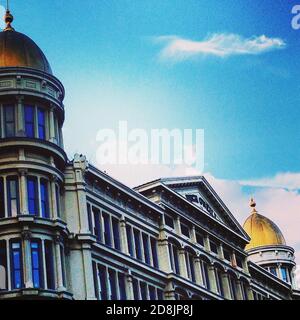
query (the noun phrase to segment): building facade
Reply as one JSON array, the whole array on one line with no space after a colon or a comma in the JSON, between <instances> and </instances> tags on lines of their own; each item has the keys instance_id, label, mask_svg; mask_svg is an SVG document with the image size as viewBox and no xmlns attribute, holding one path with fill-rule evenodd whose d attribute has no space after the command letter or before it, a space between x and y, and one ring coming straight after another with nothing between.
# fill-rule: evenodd
<instances>
[{"instance_id":1,"label":"building facade","mask_svg":"<svg viewBox=\"0 0 300 320\"><path fill-rule=\"evenodd\" d=\"M12 26L13 18L8 10L5 17L6 27L0 34L0 299L142 300L261 300L265 299L290 300L298 298L294 275L294 250L286 245L283 235L273 222L257 213L254 201L251 202L252 212L243 229L204 177L188 177L157 180L132 189L115 180L86 161L85 156L77 155L70 161L64 151L62 131L65 114L63 101L65 93L62 83L53 75L50 65L42 51L29 37L14 30Z\"/></svg>"}]
</instances>

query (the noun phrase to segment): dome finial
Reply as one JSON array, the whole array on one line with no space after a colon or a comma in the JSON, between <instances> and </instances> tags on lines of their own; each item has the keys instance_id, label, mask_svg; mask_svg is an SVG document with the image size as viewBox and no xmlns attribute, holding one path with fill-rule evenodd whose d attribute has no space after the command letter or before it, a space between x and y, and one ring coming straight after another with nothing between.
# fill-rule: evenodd
<instances>
[{"instance_id":1,"label":"dome finial","mask_svg":"<svg viewBox=\"0 0 300 320\"><path fill-rule=\"evenodd\" d=\"M255 214L257 213L256 207L256 203L253 197L252 197L250 201L250 206L252 209L252 213L256 213Z\"/></svg>"},{"instance_id":2,"label":"dome finial","mask_svg":"<svg viewBox=\"0 0 300 320\"><path fill-rule=\"evenodd\" d=\"M6 13L4 17L4 20L6 24L6 29L5 27L4 31L14 31L14 29L11 25L12 21L13 23L14 18L12 14L10 13L9 6L9 0L7 0Z\"/></svg>"}]
</instances>

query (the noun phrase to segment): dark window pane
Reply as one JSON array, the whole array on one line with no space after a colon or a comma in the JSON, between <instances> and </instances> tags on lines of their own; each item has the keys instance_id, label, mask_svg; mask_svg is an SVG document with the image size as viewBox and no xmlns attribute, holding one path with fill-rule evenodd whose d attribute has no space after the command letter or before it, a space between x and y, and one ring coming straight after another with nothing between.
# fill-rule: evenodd
<instances>
[{"instance_id":1,"label":"dark window pane","mask_svg":"<svg viewBox=\"0 0 300 320\"><path fill-rule=\"evenodd\" d=\"M126 300L127 296L126 298L126 286L125 275L121 273L118 274L119 288L120 296L120 300Z\"/></svg>"},{"instance_id":2,"label":"dark window pane","mask_svg":"<svg viewBox=\"0 0 300 320\"><path fill-rule=\"evenodd\" d=\"M142 260L141 243L140 236L140 232L138 230L134 229L134 234L135 246L136 258L140 260Z\"/></svg>"},{"instance_id":3,"label":"dark window pane","mask_svg":"<svg viewBox=\"0 0 300 320\"><path fill-rule=\"evenodd\" d=\"M110 300L117 300L117 295L116 278L116 272L114 270L110 269L109 270L108 272L109 276L110 292Z\"/></svg>"},{"instance_id":4,"label":"dark window pane","mask_svg":"<svg viewBox=\"0 0 300 320\"><path fill-rule=\"evenodd\" d=\"M46 138L45 121L45 111L41 109L38 109L38 136L40 139L44 139Z\"/></svg>"},{"instance_id":5,"label":"dark window pane","mask_svg":"<svg viewBox=\"0 0 300 320\"><path fill-rule=\"evenodd\" d=\"M19 289L23 287L22 266L22 260L21 243L19 242L12 242L11 245L11 276L12 288L15 289Z\"/></svg>"},{"instance_id":6,"label":"dark window pane","mask_svg":"<svg viewBox=\"0 0 300 320\"><path fill-rule=\"evenodd\" d=\"M41 256L40 243L36 242L31 242L31 258L32 270L32 274L33 284L35 288L42 288L43 286L43 276L42 269Z\"/></svg>"},{"instance_id":7,"label":"dark window pane","mask_svg":"<svg viewBox=\"0 0 300 320\"><path fill-rule=\"evenodd\" d=\"M173 218L165 214L165 224L170 227L173 228L174 228L174 222Z\"/></svg>"},{"instance_id":8,"label":"dark window pane","mask_svg":"<svg viewBox=\"0 0 300 320\"><path fill-rule=\"evenodd\" d=\"M190 236L189 231L188 225L187 227L185 224L181 223L181 232L184 236L188 237Z\"/></svg>"},{"instance_id":9,"label":"dark window pane","mask_svg":"<svg viewBox=\"0 0 300 320\"><path fill-rule=\"evenodd\" d=\"M133 244L132 233L132 227L128 225L127 224L126 229L127 236L128 248L129 253L133 258L134 254Z\"/></svg>"},{"instance_id":10,"label":"dark window pane","mask_svg":"<svg viewBox=\"0 0 300 320\"><path fill-rule=\"evenodd\" d=\"M45 241L45 252L46 270L47 288L50 289L55 289L54 267L53 246L51 241Z\"/></svg>"},{"instance_id":11,"label":"dark window pane","mask_svg":"<svg viewBox=\"0 0 300 320\"><path fill-rule=\"evenodd\" d=\"M4 191L4 181L2 177L0 177L0 218L5 218L5 208Z\"/></svg>"},{"instance_id":12,"label":"dark window pane","mask_svg":"<svg viewBox=\"0 0 300 320\"><path fill-rule=\"evenodd\" d=\"M139 291L139 284L137 279L133 279L133 286L134 300L140 300Z\"/></svg>"},{"instance_id":13,"label":"dark window pane","mask_svg":"<svg viewBox=\"0 0 300 320\"><path fill-rule=\"evenodd\" d=\"M210 241L210 248L213 253L218 254L218 248L216 243L212 241Z\"/></svg>"},{"instance_id":14,"label":"dark window pane","mask_svg":"<svg viewBox=\"0 0 300 320\"><path fill-rule=\"evenodd\" d=\"M204 236L201 234L197 232L196 233L196 239L197 243L201 245L203 248L204 246Z\"/></svg>"},{"instance_id":15,"label":"dark window pane","mask_svg":"<svg viewBox=\"0 0 300 320\"><path fill-rule=\"evenodd\" d=\"M43 218L49 218L50 216L49 211L49 207L48 190L48 182L45 180L41 180L40 185L41 203L41 214Z\"/></svg>"},{"instance_id":16,"label":"dark window pane","mask_svg":"<svg viewBox=\"0 0 300 320\"><path fill-rule=\"evenodd\" d=\"M107 282L107 272L105 267L100 265L98 270L99 270L100 288L100 292L101 300L106 300L108 299Z\"/></svg>"},{"instance_id":17,"label":"dark window pane","mask_svg":"<svg viewBox=\"0 0 300 320\"><path fill-rule=\"evenodd\" d=\"M27 190L28 202L28 206L29 214L38 216L38 194L37 183L37 179L32 177L29 177L27 180Z\"/></svg>"},{"instance_id":18,"label":"dark window pane","mask_svg":"<svg viewBox=\"0 0 300 320\"><path fill-rule=\"evenodd\" d=\"M92 209L94 217L94 234L99 242L100 240L101 242L101 232L100 215L100 210L94 207Z\"/></svg>"},{"instance_id":19,"label":"dark window pane","mask_svg":"<svg viewBox=\"0 0 300 320\"><path fill-rule=\"evenodd\" d=\"M142 300L148 300L147 288L147 284L144 282L140 282L141 296Z\"/></svg>"},{"instance_id":20,"label":"dark window pane","mask_svg":"<svg viewBox=\"0 0 300 320\"><path fill-rule=\"evenodd\" d=\"M56 183L55 188L56 198L57 216L59 217L61 216L60 211L60 189L58 185Z\"/></svg>"},{"instance_id":21,"label":"dark window pane","mask_svg":"<svg viewBox=\"0 0 300 320\"><path fill-rule=\"evenodd\" d=\"M110 222L110 218L108 214L104 213L102 214L104 225L104 236L105 244L111 247L112 246L111 239L111 235Z\"/></svg>"},{"instance_id":22,"label":"dark window pane","mask_svg":"<svg viewBox=\"0 0 300 320\"><path fill-rule=\"evenodd\" d=\"M18 178L16 177L9 177L7 180L7 188L8 216L12 217L13 216L17 216L19 213L19 193Z\"/></svg>"},{"instance_id":23,"label":"dark window pane","mask_svg":"<svg viewBox=\"0 0 300 320\"><path fill-rule=\"evenodd\" d=\"M91 206L88 202L87 205L87 210L88 220L89 230L93 235L93 230L92 217Z\"/></svg>"},{"instance_id":24,"label":"dark window pane","mask_svg":"<svg viewBox=\"0 0 300 320\"><path fill-rule=\"evenodd\" d=\"M35 130L34 115L34 107L32 106L26 106L24 107L25 119L25 132L27 137L34 138L35 134Z\"/></svg>"},{"instance_id":25,"label":"dark window pane","mask_svg":"<svg viewBox=\"0 0 300 320\"><path fill-rule=\"evenodd\" d=\"M4 121L5 137L14 137L15 135L15 107L11 105L5 105L3 110L4 114Z\"/></svg>"},{"instance_id":26,"label":"dark window pane","mask_svg":"<svg viewBox=\"0 0 300 320\"><path fill-rule=\"evenodd\" d=\"M8 286L7 285L7 270L8 272L7 265L7 258L6 245L6 241L0 241L0 291L2 290L6 290Z\"/></svg>"},{"instance_id":27,"label":"dark window pane","mask_svg":"<svg viewBox=\"0 0 300 320\"><path fill-rule=\"evenodd\" d=\"M159 268L158 258L157 251L157 244L156 239L155 239L151 237L151 246L153 261L153 265L155 268Z\"/></svg>"},{"instance_id":28,"label":"dark window pane","mask_svg":"<svg viewBox=\"0 0 300 320\"><path fill-rule=\"evenodd\" d=\"M150 257L149 242L149 236L143 233L142 235L144 250L144 254L145 262L150 265L151 263Z\"/></svg>"},{"instance_id":29,"label":"dark window pane","mask_svg":"<svg viewBox=\"0 0 300 320\"><path fill-rule=\"evenodd\" d=\"M156 300L156 291L155 287L151 286L149 286L149 294L150 300Z\"/></svg>"},{"instance_id":30,"label":"dark window pane","mask_svg":"<svg viewBox=\"0 0 300 320\"><path fill-rule=\"evenodd\" d=\"M115 249L120 250L120 235L119 226L119 222L116 218L112 218L113 235L114 239L114 243Z\"/></svg>"}]
</instances>

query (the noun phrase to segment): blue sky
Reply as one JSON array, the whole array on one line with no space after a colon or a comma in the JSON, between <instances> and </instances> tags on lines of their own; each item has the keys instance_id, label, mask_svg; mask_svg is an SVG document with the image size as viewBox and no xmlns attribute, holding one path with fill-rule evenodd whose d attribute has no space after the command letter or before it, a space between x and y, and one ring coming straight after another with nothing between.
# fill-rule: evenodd
<instances>
[{"instance_id":1,"label":"blue sky","mask_svg":"<svg viewBox=\"0 0 300 320\"><path fill-rule=\"evenodd\" d=\"M15 17L14 27L32 38L43 50L51 64L55 75L62 81L66 89L66 119L64 131L65 146L70 158L76 152L87 154L88 159L96 163L96 134L100 128L116 128L119 120L128 120L130 128L188 128L205 130L205 170L211 183L241 223L249 213L248 200L251 193L255 195L259 211L274 220L281 228L287 239L287 243L296 248L299 264L300 258L299 226L300 222L300 128L299 123L300 109L299 72L300 68L299 49L300 31L292 30L292 6L300 1L272 0L206 0L70 0L66 1L56 0L11 0L11 9ZM145 169L136 167L130 169L120 167L108 172L128 184L135 184L129 178L136 177L152 178L176 173L161 167ZM218 38L217 48L236 51L223 57L213 52ZM191 54L191 50L196 50L197 54ZM242 48L243 54L237 54Z\"/></svg>"},{"instance_id":2,"label":"blue sky","mask_svg":"<svg viewBox=\"0 0 300 320\"><path fill-rule=\"evenodd\" d=\"M291 8L296 1L244 1L229 0L225 1L177 0L164 1L136 0L43 1L31 0L24 1L14 0L10 5L15 17L14 25L16 29L29 35L41 46L48 58L56 75L65 85L67 94L65 103L67 112L65 142L68 153L85 152L92 160L95 152L91 146L97 132L102 127L115 127L118 120L129 120L129 126L148 128L204 128L206 133L205 150L206 170L221 178L230 179L242 179L257 178L287 171L296 172L300 167L299 134L299 44L300 32L291 28ZM167 35L176 35L183 38L199 41L214 33L233 33L246 38L264 35L271 38L282 38L286 44L286 48L255 55L246 55L225 57L204 56L178 63L170 63L157 58L162 46L153 42L152 38Z\"/></svg>"}]
</instances>

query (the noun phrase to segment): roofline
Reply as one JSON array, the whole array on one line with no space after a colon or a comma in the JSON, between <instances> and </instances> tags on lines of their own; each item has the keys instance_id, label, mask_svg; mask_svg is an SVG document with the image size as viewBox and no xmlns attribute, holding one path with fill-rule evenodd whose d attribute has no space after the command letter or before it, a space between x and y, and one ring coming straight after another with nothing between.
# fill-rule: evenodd
<instances>
[{"instance_id":1,"label":"roofline","mask_svg":"<svg viewBox=\"0 0 300 320\"><path fill-rule=\"evenodd\" d=\"M87 171L99 177L109 183L113 185L117 188L120 189L126 193L131 197L135 198L137 201L141 201L142 202L153 210L157 211L161 214L165 213L164 212L163 208L158 205L143 195L136 191L114 178L113 178L99 169L89 163Z\"/></svg>"},{"instance_id":2,"label":"roofline","mask_svg":"<svg viewBox=\"0 0 300 320\"><path fill-rule=\"evenodd\" d=\"M193 206L195 208L206 214L209 217L223 226L224 226L232 232L233 232L237 235L245 240L249 243L251 239L249 236L239 223L235 218L228 208L221 199L216 192L211 186L207 180L204 176L190 176L186 177L163 178L157 179L139 186L135 187L134 190L138 190L140 192L145 191L151 188L161 185L165 186L170 191L175 194L186 202ZM225 211L233 221L240 231L244 236L244 238L242 237L234 231L228 228L227 226L200 209L200 208L189 201L181 195L168 187L164 182L173 182L181 183L180 180L184 183L190 182L191 183L199 183L201 180L212 194L213 194L220 205Z\"/></svg>"}]
</instances>

